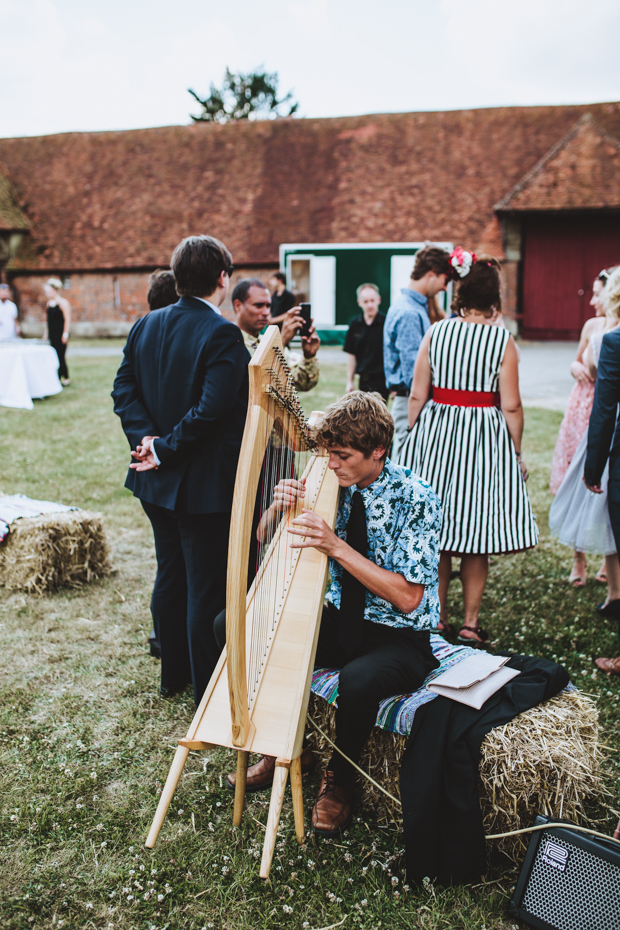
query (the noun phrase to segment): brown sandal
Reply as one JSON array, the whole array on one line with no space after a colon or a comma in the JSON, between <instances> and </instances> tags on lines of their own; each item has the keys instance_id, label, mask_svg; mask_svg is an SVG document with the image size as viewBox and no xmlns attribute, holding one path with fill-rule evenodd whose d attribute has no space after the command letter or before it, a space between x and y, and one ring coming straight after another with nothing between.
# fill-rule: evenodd
<instances>
[{"instance_id":1,"label":"brown sandal","mask_svg":"<svg viewBox=\"0 0 620 930\"><path fill-rule=\"evenodd\" d=\"M467 644L473 643L482 645L486 643L489 637L488 632L479 627L471 627L464 624L459 632L458 637L459 642ZM468 637L464 637L461 635L464 630L475 634L474 636Z\"/></svg>"}]
</instances>

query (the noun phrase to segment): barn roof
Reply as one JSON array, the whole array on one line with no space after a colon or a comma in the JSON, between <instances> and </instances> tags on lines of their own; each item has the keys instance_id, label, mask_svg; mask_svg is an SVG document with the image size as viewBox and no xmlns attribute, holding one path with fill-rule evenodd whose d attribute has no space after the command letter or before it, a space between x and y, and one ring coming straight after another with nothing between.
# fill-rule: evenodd
<instances>
[{"instance_id":1,"label":"barn roof","mask_svg":"<svg viewBox=\"0 0 620 930\"><path fill-rule=\"evenodd\" d=\"M5 162L22 210L32 228L12 268L62 271L166 265L177 241L187 234L208 233L220 238L230 247L236 264L277 261L281 242L351 242L452 240L472 248L502 254L500 227L492 207L500 201L587 112L596 123L584 123L555 157L567 159L572 152L603 151L595 137L620 139L620 103L585 106L560 106L373 115L330 119L294 119L214 125L207 124L104 133L78 133L0 140L0 160ZM549 196L532 180L528 188L531 201ZM588 171L579 169L582 202L587 199ZM597 203L598 174L590 180L591 202ZM545 169L548 175L556 162L548 158ZM526 198L525 187L511 196Z\"/></svg>"},{"instance_id":2,"label":"barn roof","mask_svg":"<svg viewBox=\"0 0 620 930\"><path fill-rule=\"evenodd\" d=\"M620 142L599 126L589 112L583 115L563 138L547 152L534 168L530 171L495 208L501 211L523 211L620 208Z\"/></svg>"},{"instance_id":3,"label":"barn roof","mask_svg":"<svg viewBox=\"0 0 620 930\"><path fill-rule=\"evenodd\" d=\"M0 163L0 231L6 232L19 231L26 231L29 227L29 222L18 206L16 195L10 180L6 166Z\"/></svg>"}]
</instances>

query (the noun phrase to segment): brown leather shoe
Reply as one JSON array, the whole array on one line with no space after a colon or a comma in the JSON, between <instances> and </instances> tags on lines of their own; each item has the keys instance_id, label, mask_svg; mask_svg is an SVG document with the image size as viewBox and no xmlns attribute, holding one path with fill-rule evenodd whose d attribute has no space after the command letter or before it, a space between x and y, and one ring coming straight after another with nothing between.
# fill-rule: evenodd
<instances>
[{"instance_id":1,"label":"brown leather shoe","mask_svg":"<svg viewBox=\"0 0 620 930\"><path fill-rule=\"evenodd\" d=\"M314 833L326 837L333 837L348 826L352 818L353 792L352 785L344 786L335 784L333 773L329 770L324 773L321 783L320 792L312 813L312 825Z\"/></svg>"},{"instance_id":2,"label":"brown leather shoe","mask_svg":"<svg viewBox=\"0 0 620 930\"><path fill-rule=\"evenodd\" d=\"M602 657L596 659L595 662L596 666L603 671L609 674L620 675L620 657L614 658L606 658Z\"/></svg>"},{"instance_id":3,"label":"brown leather shoe","mask_svg":"<svg viewBox=\"0 0 620 930\"><path fill-rule=\"evenodd\" d=\"M273 782L276 758L269 756L262 756L256 763L248 767L246 779L246 792L252 792L262 790L271 786ZM301 759L302 774L306 774L313 769L315 761L312 749L308 746L302 750ZM230 789L234 790L236 786L236 773L230 773L227 777L227 784Z\"/></svg>"}]
</instances>

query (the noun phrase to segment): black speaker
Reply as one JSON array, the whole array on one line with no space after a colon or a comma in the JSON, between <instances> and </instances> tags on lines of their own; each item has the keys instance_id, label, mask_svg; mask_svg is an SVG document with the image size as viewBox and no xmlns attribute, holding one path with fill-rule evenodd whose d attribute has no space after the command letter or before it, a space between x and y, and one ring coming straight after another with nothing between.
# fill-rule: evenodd
<instances>
[{"instance_id":1,"label":"black speaker","mask_svg":"<svg viewBox=\"0 0 620 930\"><path fill-rule=\"evenodd\" d=\"M538 816L535 824L549 824L549 829L533 832L508 912L509 915L538 930L620 930L620 843L577 832L569 822Z\"/></svg>"}]
</instances>

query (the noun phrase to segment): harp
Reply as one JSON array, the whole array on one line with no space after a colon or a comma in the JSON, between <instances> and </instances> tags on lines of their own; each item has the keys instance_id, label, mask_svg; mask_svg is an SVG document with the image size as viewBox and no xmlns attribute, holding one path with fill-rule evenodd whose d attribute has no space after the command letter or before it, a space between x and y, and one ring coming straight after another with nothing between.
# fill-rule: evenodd
<instances>
[{"instance_id":1,"label":"harp","mask_svg":"<svg viewBox=\"0 0 620 930\"><path fill-rule=\"evenodd\" d=\"M234 491L228 561L226 615L227 643L185 738L180 740L145 846L153 848L190 751L222 746L237 750L237 773L233 821L238 827L242 818L249 751L277 757L260 871L265 879L269 874L287 779L290 770L296 838L301 845L305 836L300 758L327 574L327 557L313 548L293 549L287 527L303 507L315 511L334 527L340 486L328 466L328 455L313 442L310 426L302 411L283 352L278 327L267 329L249 365L249 402ZM280 480L304 479L306 496L290 510L276 511L272 495Z\"/></svg>"}]
</instances>

